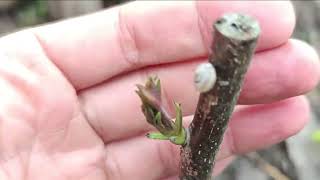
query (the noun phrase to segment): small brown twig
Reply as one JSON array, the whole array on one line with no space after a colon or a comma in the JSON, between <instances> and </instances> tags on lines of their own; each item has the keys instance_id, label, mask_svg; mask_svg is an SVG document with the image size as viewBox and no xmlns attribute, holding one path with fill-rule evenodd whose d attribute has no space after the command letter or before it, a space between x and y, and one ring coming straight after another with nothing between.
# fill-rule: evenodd
<instances>
[{"instance_id":1,"label":"small brown twig","mask_svg":"<svg viewBox=\"0 0 320 180\"><path fill-rule=\"evenodd\" d=\"M173 143L181 146L181 163L180 180L207 180L211 179L212 169L214 165L215 157L219 149L222 139L240 92L243 80L253 54L260 31L258 23L252 18L248 16L237 14L228 14L218 19L214 25L214 40L211 48L213 53L209 58L209 62L200 65L195 72L195 85L200 92L200 96L194 118L189 128L182 127L182 117L180 104L175 103L176 111L176 120L172 121L170 116L162 104L160 80L156 77L148 79L145 86L139 85L137 92L142 101L142 110L149 124L153 125L159 132L154 132L147 135L149 138L161 140L169 140Z\"/></svg>"},{"instance_id":2,"label":"small brown twig","mask_svg":"<svg viewBox=\"0 0 320 180\"><path fill-rule=\"evenodd\" d=\"M215 68L217 76L216 82L213 88L207 92L201 93L194 118L189 128L189 141L182 147L181 154L181 163L180 180L207 180L211 179L215 158L218 151L230 118L239 95L244 77L255 49L260 30L258 23L251 17L238 14L227 14L218 19L214 25L214 40L211 48L213 53L209 56L209 61Z\"/></svg>"}]
</instances>

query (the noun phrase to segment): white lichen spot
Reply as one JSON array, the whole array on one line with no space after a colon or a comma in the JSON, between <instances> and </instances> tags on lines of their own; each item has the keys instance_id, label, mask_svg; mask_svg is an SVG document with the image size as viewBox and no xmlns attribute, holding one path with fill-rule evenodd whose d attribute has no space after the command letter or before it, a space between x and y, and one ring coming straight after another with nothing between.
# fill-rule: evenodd
<instances>
[{"instance_id":1,"label":"white lichen spot","mask_svg":"<svg viewBox=\"0 0 320 180\"><path fill-rule=\"evenodd\" d=\"M212 101L211 104L211 106L213 106L217 105L217 101Z\"/></svg>"},{"instance_id":2,"label":"white lichen spot","mask_svg":"<svg viewBox=\"0 0 320 180\"><path fill-rule=\"evenodd\" d=\"M228 86L229 85L229 81L224 81L220 80L222 81L218 81L219 85L222 86Z\"/></svg>"},{"instance_id":3,"label":"white lichen spot","mask_svg":"<svg viewBox=\"0 0 320 180\"><path fill-rule=\"evenodd\" d=\"M211 101L210 105L213 106L217 105L218 103L218 96L209 96L208 100L209 99Z\"/></svg>"},{"instance_id":4,"label":"white lichen spot","mask_svg":"<svg viewBox=\"0 0 320 180\"><path fill-rule=\"evenodd\" d=\"M202 64L201 64L196 68L194 78L194 83L197 90L202 93L207 92L210 90L211 90L215 83L217 78L216 70L215 69L211 63L204 63Z\"/></svg>"},{"instance_id":5,"label":"white lichen spot","mask_svg":"<svg viewBox=\"0 0 320 180\"><path fill-rule=\"evenodd\" d=\"M206 163L207 159L208 158L204 158L204 162Z\"/></svg>"},{"instance_id":6,"label":"white lichen spot","mask_svg":"<svg viewBox=\"0 0 320 180\"><path fill-rule=\"evenodd\" d=\"M199 156L201 154L201 150L199 150L198 153Z\"/></svg>"},{"instance_id":7,"label":"white lichen spot","mask_svg":"<svg viewBox=\"0 0 320 180\"><path fill-rule=\"evenodd\" d=\"M241 63L237 57L233 58L234 62L237 62L235 63L240 64Z\"/></svg>"},{"instance_id":8,"label":"white lichen spot","mask_svg":"<svg viewBox=\"0 0 320 180\"><path fill-rule=\"evenodd\" d=\"M214 129L212 128L210 132L210 136L211 135Z\"/></svg>"}]
</instances>

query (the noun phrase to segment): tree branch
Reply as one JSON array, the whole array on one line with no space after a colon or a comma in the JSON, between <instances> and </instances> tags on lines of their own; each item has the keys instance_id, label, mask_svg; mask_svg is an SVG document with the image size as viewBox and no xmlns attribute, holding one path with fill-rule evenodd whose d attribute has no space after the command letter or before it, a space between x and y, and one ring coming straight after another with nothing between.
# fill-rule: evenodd
<instances>
[{"instance_id":1,"label":"tree branch","mask_svg":"<svg viewBox=\"0 0 320 180\"><path fill-rule=\"evenodd\" d=\"M212 170L214 165L215 158L218 151L230 118L239 95L244 77L255 49L256 44L260 31L258 23L252 18L248 16L237 14L227 14L215 21L214 28L214 41L211 48L213 53L209 56L209 61L214 67L217 75L215 85L209 91L201 93L199 99L194 118L188 130L188 138L181 150L181 163L180 180L207 180L211 179Z\"/></svg>"}]
</instances>

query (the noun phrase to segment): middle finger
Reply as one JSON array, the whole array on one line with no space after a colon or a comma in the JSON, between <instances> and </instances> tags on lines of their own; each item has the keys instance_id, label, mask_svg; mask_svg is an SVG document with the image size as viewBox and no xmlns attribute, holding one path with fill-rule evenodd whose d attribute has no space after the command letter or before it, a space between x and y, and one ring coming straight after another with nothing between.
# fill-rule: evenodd
<instances>
[{"instance_id":1,"label":"middle finger","mask_svg":"<svg viewBox=\"0 0 320 180\"><path fill-rule=\"evenodd\" d=\"M194 114L199 93L198 95L193 86L193 72L195 68L202 60L195 60L182 63L177 63L151 67L138 71L127 74L80 93L80 99L83 105L83 108L88 120L105 142L128 137L139 134L148 130L151 126L144 120L144 116L140 110L140 100L134 91L136 83L143 84L147 76L151 74L156 74L160 77L164 93L164 97L169 103L164 104L169 110L173 100L182 104L183 116ZM298 41L289 41L288 43L278 48L256 54L247 74L239 101L240 104L247 104L268 103L305 93L314 87L318 81L319 75L317 57L314 51L308 46ZM172 109L168 112L175 112Z\"/></svg>"}]
</instances>

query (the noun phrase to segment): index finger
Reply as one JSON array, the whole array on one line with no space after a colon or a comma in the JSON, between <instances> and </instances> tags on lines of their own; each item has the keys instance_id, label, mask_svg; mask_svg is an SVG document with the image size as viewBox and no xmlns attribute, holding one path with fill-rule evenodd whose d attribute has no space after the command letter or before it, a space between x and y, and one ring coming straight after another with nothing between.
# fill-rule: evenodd
<instances>
[{"instance_id":1,"label":"index finger","mask_svg":"<svg viewBox=\"0 0 320 180\"><path fill-rule=\"evenodd\" d=\"M239 12L248 14L258 19L260 23L262 32L257 49L259 51L276 47L287 41L293 30L295 20L292 5L288 2L267 1L262 2L244 1L240 2L226 1L175 2L169 1L162 2L156 1L150 2L138 1L90 15L36 28L32 30L39 40L48 57L52 60L78 90L89 87L107 80L121 73L137 69L146 66L198 59L207 56L211 38L211 26L215 19L227 12ZM265 13L265 9L272 13Z\"/></svg>"}]
</instances>

